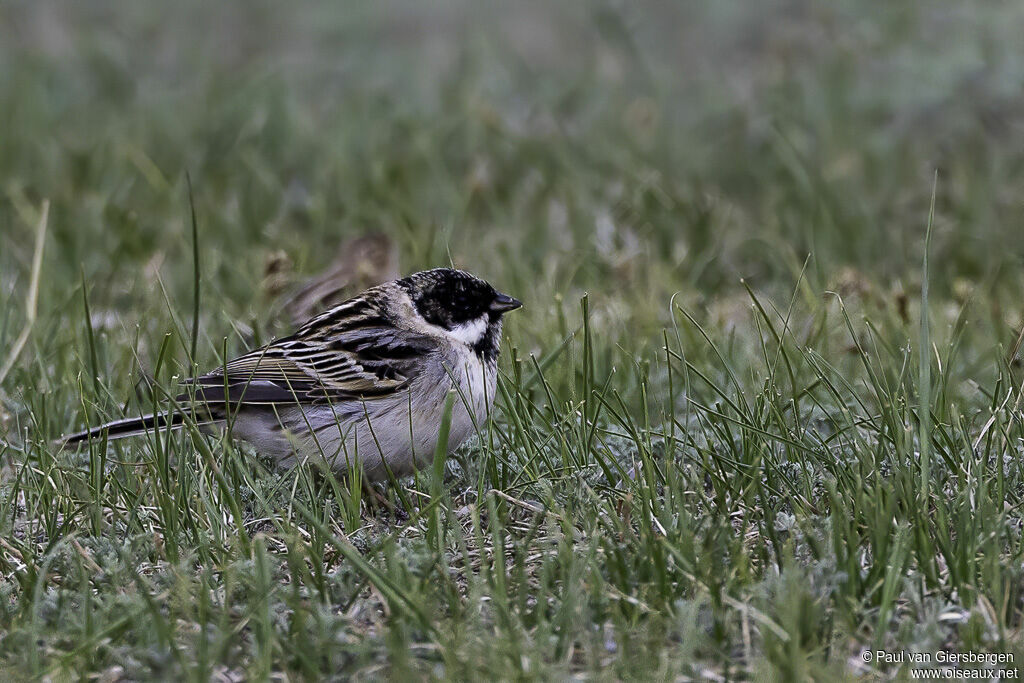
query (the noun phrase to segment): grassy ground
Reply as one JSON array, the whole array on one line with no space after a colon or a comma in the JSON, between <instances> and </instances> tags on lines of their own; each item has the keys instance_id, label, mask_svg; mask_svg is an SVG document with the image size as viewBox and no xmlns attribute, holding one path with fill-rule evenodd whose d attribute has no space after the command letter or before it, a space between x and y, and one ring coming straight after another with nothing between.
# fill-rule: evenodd
<instances>
[{"instance_id":1,"label":"grassy ground","mask_svg":"<svg viewBox=\"0 0 1024 683\"><path fill-rule=\"evenodd\" d=\"M317 679L327 674L368 678L884 678L908 675L907 665L863 661L864 650L1010 653L1024 663L1024 593L1021 331L1024 78L1017 3L943 2L929 4L802 3L546 4L293 6L271 3L0 3L0 364L11 356L24 329L27 342L0 385L0 672L5 679ZM326 267L342 240L370 230L391 236L404 272L455 262L527 302L509 321L494 420L439 471L387 491L401 513L369 511L344 483L310 470L281 472L243 447L187 433L68 454L51 445L59 434L161 402L139 379L152 374L161 388L289 328L274 316L264 268L270 258L298 278ZM41 208L49 201L34 321L26 309ZM185 172L195 187L200 281L197 297ZM925 238L934 201L927 280Z\"/></svg>"}]
</instances>

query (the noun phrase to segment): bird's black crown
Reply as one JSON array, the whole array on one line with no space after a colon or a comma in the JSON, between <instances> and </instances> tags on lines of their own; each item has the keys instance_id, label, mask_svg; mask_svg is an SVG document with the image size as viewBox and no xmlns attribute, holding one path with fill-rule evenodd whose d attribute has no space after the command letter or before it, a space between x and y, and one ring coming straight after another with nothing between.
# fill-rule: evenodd
<instances>
[{"instance_id":1,"label":"bird's black crown","mask_svg":"<svg viewBox=\"0 0 1024 683\"><path fill-rule=\"evenodd\" d=\"M397 282L408 292L417 310L426 321L450 330L467 321L477 319L485 313L490 313L492 304L499 296L498 292L488 283L464 271L443 268L413 273Z\"/></svg>"},{"instance_id":2,"label":"bird's black crown","mask_svg":"<svg viewBox=\"0 0 1024 683\"><path fill-rule=\"evenodd\" d=\"M475 320L486 314L490 321L487 337L491 337L495 346L500 332L500 319L503 314L522 305L519 301L494 289L489 283L463 271L445 268L440 268L412 274L398 281L410 296L419 314L429 323L451 330L468 321ZM482 346L478 351L485 352L489 351L487 339L481 339Z\"/></svg>"}]
</instances>

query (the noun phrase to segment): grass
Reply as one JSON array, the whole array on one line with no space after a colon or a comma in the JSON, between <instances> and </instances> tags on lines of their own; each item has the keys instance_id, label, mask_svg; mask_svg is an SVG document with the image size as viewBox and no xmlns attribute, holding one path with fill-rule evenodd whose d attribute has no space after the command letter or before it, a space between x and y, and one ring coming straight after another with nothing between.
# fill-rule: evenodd
<instances>
[{"instance_id":1,"label":"grass","mask_svg":"<svg viewBox=\"0 0 1024 683\"><path fill-rule=\"evenodd\" d=\"M14 362L0 382L0 668L4 679L602 678L823 679L907 677L909 664L862 661L865 650L1024 653L1022 412L1020 199L1024 170L1017 6L970 3L864 8L860 3L627 7L614 4L378 6L176 5L43 3L0 6L10 34L0 46L0 363ZM290 263L293 280L326 268L342 240L370 230L390 236L404 272L455 262L527 302L508 322L493 419L444 463L385 490L394 509L369 509L359 487L312 466L283 472L242 445L184 430L66 452L53 440L88 423L167 406L178 380L290 329L275 309L267 262Z\"/></svg>"}]
</instances>

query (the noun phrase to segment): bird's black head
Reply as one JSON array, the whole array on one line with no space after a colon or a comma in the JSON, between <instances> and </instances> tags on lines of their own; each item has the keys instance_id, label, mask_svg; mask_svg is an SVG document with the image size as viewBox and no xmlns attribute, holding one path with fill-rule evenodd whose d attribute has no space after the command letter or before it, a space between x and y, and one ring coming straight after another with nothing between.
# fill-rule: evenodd
<instances>
[{"instance_id":1,"label":"bird's black head","mask_svg":"<svg viewBox=\"0 0 1024 683\"><path fill-rule=\"evenodd\" d=\"M454 269L440 268L416 273L397 281L410 296L417 311L426 322L444 329L454 338L471 346L479 353L496 359L500 340L502 315L521 306L521 302L514 298L498 292L488 283L466 272Z\"/></svg>"}]
</instances>

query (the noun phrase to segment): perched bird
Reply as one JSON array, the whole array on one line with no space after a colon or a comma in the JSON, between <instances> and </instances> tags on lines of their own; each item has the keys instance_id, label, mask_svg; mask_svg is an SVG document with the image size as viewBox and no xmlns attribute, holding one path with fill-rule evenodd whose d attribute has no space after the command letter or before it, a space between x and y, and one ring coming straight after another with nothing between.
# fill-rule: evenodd
<instances>
[{"instance_id":1,"label":"perched bird","mask_svg":"<svg viewBox=\"0 0 1024 683\"><path fill-rule=\"evenodd\" d=\"M449 390L456 390L447 448L456 449L485 419L494 399L503 315L522 306L521 301L495 290L490 284L464 271L438 268L375 286L304 323L294 334L240 356L209 373L187 381L188 390L176 399L206 431L230 424L231 433L284 465L322 457L338 473L360 467L369 482L405 475L432 462ZM116 439L187 423L181 410L114 421L67 437L68 446L103 436Z\"/></svg>"}]
</instances>

